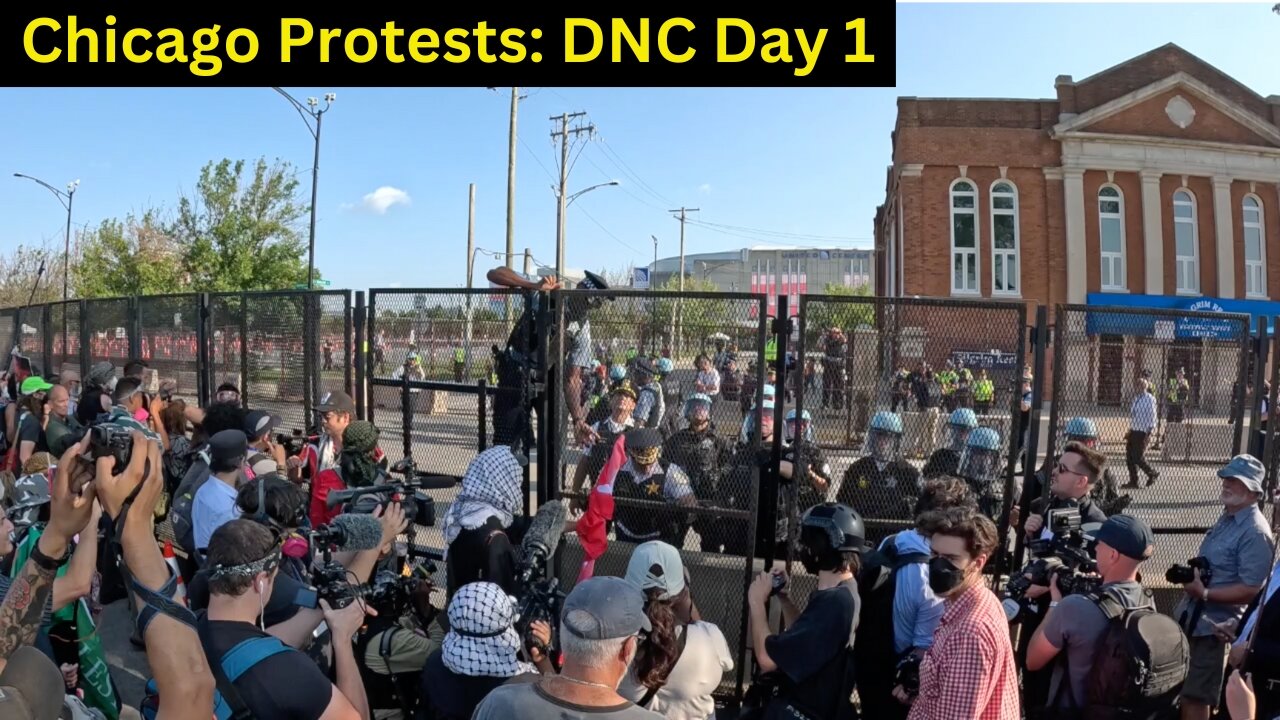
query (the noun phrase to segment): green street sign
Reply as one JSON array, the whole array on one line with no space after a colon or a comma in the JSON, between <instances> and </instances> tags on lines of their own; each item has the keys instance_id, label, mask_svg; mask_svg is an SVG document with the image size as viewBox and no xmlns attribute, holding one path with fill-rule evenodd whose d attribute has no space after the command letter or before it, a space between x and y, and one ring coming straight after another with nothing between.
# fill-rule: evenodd
<instances>
[{"instance_id":1,"label":"green street sign","mask_svg":"<svg viewBox=\"0 0 1280 720\"><path fill-rule=\"evenodd\" d=\"M314 282L314 287L319 288L327 288L331 286L331 281L326 279L316 279ZM309 289L307 283L298 283L293 286L293 290L305 290Z\"/></svg>"}]
</instances>

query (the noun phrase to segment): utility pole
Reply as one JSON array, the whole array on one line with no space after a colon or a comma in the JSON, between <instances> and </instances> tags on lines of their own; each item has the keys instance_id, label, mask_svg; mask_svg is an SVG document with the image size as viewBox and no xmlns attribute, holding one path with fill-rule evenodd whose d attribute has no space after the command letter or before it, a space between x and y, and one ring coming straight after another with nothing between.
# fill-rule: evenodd
<instances>
[{"instance_id":1,"label":"utility pole","mask_svg":"<svg viewBox=\"0 0 1280 720\"><path fill-rule=\"evenodd\" d=\"M679 213L678 218L680 225L679 258L679 292L684 293L685 265L685 226L688 212L698 212L700 208L688 208L682 207L668 212ZM683 307L683 297L677 303L678 318L677 325L677 340L675 349L678 354L682 345L683 333L682 313Z\"/></svg>"},{"instance_id":2,"label":"utility pole","mask_svg":"<svg viewBox=\"0 0 1280 720\"><path fill-rule=\"evenodd\" d=\"M654 263L649 275L649 281L650 285L649 288L651 292L655 289L656 282L655 281L656 268L658 260L658 239L655 235L651 235L654 247Z\"/></svg>"},{"instance_id":3,"label":"utility pole","mask_svg":"<svg viewBox=\"0 0 1280 720\"><path fill-rule=\"evenodd\" d=\"M563 274L565 266L565 249L564 245L565 225L565 213L567 205L567 191L569 151L570 141L582 133L593 134L596 127L591 124L570 128L569 121L587 115L584 111L551 116L550 120L559 122L560 126L558 130L553 130L551 134L552 140L559 138L561 145L559 186L557 194L558 204L557 212L556 249L556 263L555 268L557 279Z\"/></svg>"},{"instance_id":4,"label":"utility pole","mask_svg":"<svg viewBox=\"0 0 1280 720\"><path fill-rule=\"evenodd\" d=\"M526 277L532 277L534 271L533 268L533 259L529 248L525 248L523 255L524 256L523 271Z\"/></svg>"},{"instance_id":5,"label":"utility pole","mask_svg":"<svg viewBox=\"0 0 1280 720\"><path fill-rule=\"evenodd\" d=\"M472 309L472 294L475 251L475 237L474 233L475 219L475 183L470 183L469 188L468 221L467 239L466 280L466 318L464 348L465 370L465 378L471 378ZM508 266L512 261L508 256Z\"/></svg>"}]
</instances>

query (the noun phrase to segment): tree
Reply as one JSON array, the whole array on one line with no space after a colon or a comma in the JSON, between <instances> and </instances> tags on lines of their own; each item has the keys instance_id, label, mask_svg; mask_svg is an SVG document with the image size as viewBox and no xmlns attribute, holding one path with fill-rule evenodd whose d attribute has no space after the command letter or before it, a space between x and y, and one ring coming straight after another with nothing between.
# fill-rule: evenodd
<instances>
[{"instance_id":1,"label":"tree","mask_svg":"<svg viewBox=\"0 0 1280 720\"><path fill-rule=\"evenodd\" d=\"M188 279L183 270L182 248L165 228L154 210L147 210L140 218L130 214L124 220L104 219L97 229L88 231L82 235L77 244L77 261L72 271L75 296L85 298L164 294L181 292L188 289Z\"/></svg>"},{"instance_id":2,"label":"tree","mask_svg":"<svg viewBox=\"0 0 1280 720\"><path fill-rule=\"evenodd\" d=\"M8 257L0 257L0 307L9 308L25 306L30 298L33 305L62 300L61 274L62 266L62 252L55 253L46 247L31 247L20 244ZM44 270L43 275L39 272L43 264Z\"/></svg>"},{"instance_id":3,"label":"tree","mask_svg":"<svg viewBox=\"0 0 1280 720\"><path fill-rule=\"evenodd\" d=\"M850 334L860 326L874 327L875 319L875 302L854 300L854 298L871 298L872 294L869 286L864 284L854 287L827 283L822 293L832 299L809 300L806 305L806 330L805 347L815 347L825 328L840 327L846 334Z\"/></svg>"},{"instance_id":4,"label":"tree","mask_svg":"<svg viewBox=\"0 0 1280 720\"><path fill-rule=\"evenodd\" d=\"M194 197L181 197L173 233L183 252L183 269L190 276L193 289L204 291L262 290L288 288L307 281L306 246L300 223L309 210L297 198L299 183L292 165L278 160L270 165L260 157L247 175L245 161L224 159L207 165L202 169Z\"/></svg>"},{"instance_id":5,"label":"tree","mask_svg":"<svg viewBox=\"0 0 1280 720\"><path fill-rule=\"evenodd\" d=\"M603 277L610 288L615 288L624 289L631 288L634 276L634 263L630 263L618 269L612 271L603 269L599 273Z\"/></svg>"}]
</instances>

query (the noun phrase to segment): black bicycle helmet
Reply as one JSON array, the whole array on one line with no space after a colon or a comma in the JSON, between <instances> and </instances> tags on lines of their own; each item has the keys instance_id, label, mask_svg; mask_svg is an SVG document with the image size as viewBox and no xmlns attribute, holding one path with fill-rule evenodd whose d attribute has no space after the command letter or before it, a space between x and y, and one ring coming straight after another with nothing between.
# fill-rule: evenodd
<instances>
[{"instance_id":1,"label":"black bicycle helmet","mask_svg":"<svg viewBox=\"0 0 1280 720\"><path fill-rule=\"evenodd\" d=\"M827 502L816 505L808 509L801 518L801 529L810 528L824 532L828 539L831 549L843 552L863 552L866 548L866 533L864 521L856 511L844 504Z\"/></svg>"}]
</instances>

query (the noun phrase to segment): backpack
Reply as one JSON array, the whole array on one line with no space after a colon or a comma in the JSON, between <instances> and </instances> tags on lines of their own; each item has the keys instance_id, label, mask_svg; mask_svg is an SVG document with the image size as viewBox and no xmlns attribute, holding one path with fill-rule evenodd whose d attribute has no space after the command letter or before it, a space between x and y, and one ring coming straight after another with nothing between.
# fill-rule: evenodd
<instances>
[{"instance_id":1,"label":"backpack","mask_svg":"<svg viewBox=\"0 0 1280 720\"><path fill-rule=\"evenodd\" d=\"M1114 595L1103 592L1088 595L1108 619L1108 625L1094 653L1093 664L1085 682L1086 692L1084 716L1092 719L1162 717L1174 710L1179 692L1188 673L1189 645L1185 635L1173 619L1157 612L1150 606L1127 610Z\"/></svg>"},{"instance_id":2,"label":"backpack","mask_svg":"<svg viewBox=\"0 0 1280 720\"><path fill-rule=\"evenodd\" d=\"M893 610L896 587L896 575L899 570L910 565L927 564L931 554L922 552L898 553L895 535L887 538L880 548L864 555L857 580L861 602L859 626L855 641L855 654L862 668L884 667L895 667L896 663L889 663L889 659L898 657L894 647L894 633Z\"/></svg>"},{"instance_id":3,"label":"backpack","mask_svg":"<svg viewBox=\"0 0 1280 720\"><path fill-rule=\"evenodd\" d=\"M251 638L241 642L222 656L218 667L212 667L217 685L214 694L213 720L248 720L254 717L244 704L231 684L259 663L275 655L292 650L274 636ZM159 702L158 688L153 677L146 681L143 699L140 704L139 709L144 720L155 720L158 714Z\"/></svg>"},{"instance_id":4,"label":"backpack","mask_svg":"<svg viewBox=\"0 0 1280 720\"><path fill-rule=\"evenodd\" d=\"M203 451L191 452L191 465L172 497L169 518L175 540L187 555L198 564L202 564L203 560L195 547L194 528L192 517L192 508L196 494L211 475L207 457Z\"/></svg>"}]
</instances>

